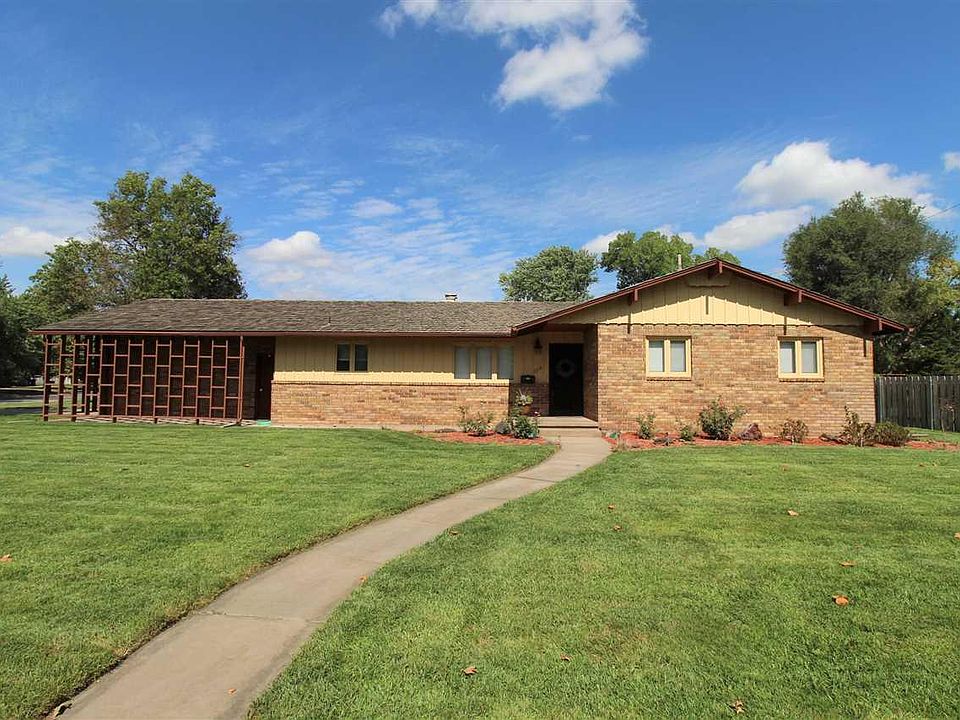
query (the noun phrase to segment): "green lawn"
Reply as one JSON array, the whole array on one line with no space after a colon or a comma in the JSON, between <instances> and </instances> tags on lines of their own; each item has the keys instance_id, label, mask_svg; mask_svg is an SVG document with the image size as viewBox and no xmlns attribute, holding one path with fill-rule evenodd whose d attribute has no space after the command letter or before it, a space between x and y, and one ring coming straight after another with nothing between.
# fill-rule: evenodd
<instances>
[{"instance_id":1,"label":"green lawn","mask_svg":"<svg viewBox=\"0 0 960 720\"><path fill-rule=\"evenodd\" d=\"M884 449L741 447L619 453L586 473L463 524L458 535L447 535L385 566L340 607L254 708L256 718L347 718L478 717L519 718L733 717L731 703L743 701L747 718L960 717L960 540L960 453ZM847 595L853 602L844 608L832 603L833 594ZM461 672L470 665L478 669L471 678Z\"/></svg>"},{"instance_id":2,"label":"green lawn","mask_svg":"<svg viewBox=\"0 0 960 720\"><path fill-rule=\"evenodd\" d=\"M551 452L550 446L492 446L448 444L396 432L213 428L209 427L41 423L36 416L0 416L0 556L10 554L13 562L0 563L0 718L36 716L99 674L167 624L275 558L360 523L540 461Z\"/></svg>"},{"instance_id":3,"label":"green lawn","mask_svg":"<svg viewBox=\"0 0 960 720\"><path fill-rule=\"evenodd\" d=\"M924 440L933 440L956 444L960 445L960 432L955 432L934 430L923 428L909 428L915 437Z\"/></svg>"}]
</instances>

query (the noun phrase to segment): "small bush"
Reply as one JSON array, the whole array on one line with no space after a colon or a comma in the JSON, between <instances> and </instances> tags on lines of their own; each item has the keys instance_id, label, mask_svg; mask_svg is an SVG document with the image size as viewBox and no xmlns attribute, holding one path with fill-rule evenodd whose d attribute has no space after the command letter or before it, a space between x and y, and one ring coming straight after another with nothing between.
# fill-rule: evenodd
<instances>
[{"instance_id":1,"label":"small bush","mask_svg":"<svg viewBox=\"0 0 960 720\"><path fill-rule=\"evenodd\" d=\"M874 427L874 436L875 442L879 444L900 447L904 446L910 438L910 431L906 428L894 422L883 421L878 423Z\"/></svg>"},{"instance_id":2,"label":"small bush","mask_svg":"<svg viewBox=\"0 0 960 720\"><path fill-rule=\"evenodd\" d=\"M493 413L489 412L485 413L477 413L469 415L465 407L460 407L460 420L458 424L461 430L468 435L477 436L482 436L490 433L490 428L493 418Z\"/></svg>"},{"instance_id":3,"label":"small bush","mask_svg":"<svg viewBox=\"0 0 960 720\"><path fill-rule=\"evenodd\" d=\"M727 407L719 397L702 410L699 415L699 424L701 429L708 438L723 440L729 440L732 434L735 423L746 414L746 410L739 406Z\"/></svg>"},{"instance_id":4,"label":"small bush","mask_svg":"<svg viewBox=\"0 0 960 720\"><path fill-rule=\"evenodd\" d=\"M784 422L780 429L779 436L782 440L787 440L794 444L803 443L808 434L808 427L801 419L792 419Z\"/></svg>"},{"instance_id":5,"label":"small bush","mask_svg":"<svg viewBox=\"0 0 960 720\"><path fill-rule=\"evenodd\" d=\"M636 420L637 424L637 436L644 439L651 439L654 435L654 427L655 413L646 413L648 414L638 416Z\"/></svg>"},{"instance_id":6,"label":"small bush","mask_svg":"<svg viewBox=\"0 0 960 720\"><path fill-rule=\"evenodd\" d=\"M539 436L539 427L536 421L523 415L512 418L513 430L513 437L520 439L532 439Z\"/></svg>"},{"instance_id":7,"label":"small bush","mask_svg":"<svg viewBox=\"0 0 960 720\"><path fill-rule=\"evenodd\" d=\"M693 424L687 423L679 425L678 432L679 437L682 441L689 442L693 441L695 439L696 429Z\"/></svg>"},{"instance_id":8,"label":"small bush","mask_svg":"<svg viewBox=\"0 0 960 720\"><path fill-rule=\"evenodd\" d=\"M872 424L860 421L858 413L850 411L848 407L844 405L845 413L845 420L843 428L839 436L839 440L843 443L860 447L867 446L875 444L875 429Z\"/></svg>"}]
</instances>

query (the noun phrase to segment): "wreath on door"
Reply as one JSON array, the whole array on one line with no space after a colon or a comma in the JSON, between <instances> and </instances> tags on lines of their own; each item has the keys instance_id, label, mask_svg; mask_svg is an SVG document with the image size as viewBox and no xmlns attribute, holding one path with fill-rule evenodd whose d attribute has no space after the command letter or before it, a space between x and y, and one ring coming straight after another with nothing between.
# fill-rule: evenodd
<instances>
[{"instance_id":1,"label":"wreath on door","mask_svg":"<svg viewBox=\"0 0 960 720\"><path fill-rule=\"evenodd\" d=\"M555 373L561 378L566 379L571 377L577 371L577 364L568 358L563 358L557 362L555 366Z\"/></svg>"}]
</instances>

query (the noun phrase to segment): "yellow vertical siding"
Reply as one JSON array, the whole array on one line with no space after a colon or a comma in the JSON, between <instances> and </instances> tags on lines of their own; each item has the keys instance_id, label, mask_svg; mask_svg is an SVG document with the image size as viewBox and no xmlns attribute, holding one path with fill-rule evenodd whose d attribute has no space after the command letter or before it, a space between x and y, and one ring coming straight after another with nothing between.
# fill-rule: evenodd
<instances>
[{"instance_id":1,"label":"yellow vertical siding","mask_svg":"<svg viewBox=\"0 0 960 720\"><path fill-rule=\"evenodd\" d=\"M737 276L729 275L708 280L699 274L652 287L640 293L638 302L630 304L626 298L616 299L588 308L559 320L560 323L613 324L691 324L808 325L859 326L862 321L855 316L816 302L808 301L795 305L784 305L784 292Z\"/></svg>"}]
</instances>

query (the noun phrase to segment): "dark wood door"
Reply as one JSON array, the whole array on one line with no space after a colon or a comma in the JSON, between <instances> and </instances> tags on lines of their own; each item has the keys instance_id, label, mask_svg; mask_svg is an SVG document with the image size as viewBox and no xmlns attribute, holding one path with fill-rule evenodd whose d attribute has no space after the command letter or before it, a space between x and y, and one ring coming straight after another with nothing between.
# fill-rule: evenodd
<instances>
[{"instance_id":1,"label":"dark wood door","mask_svg":"<svg viewBox=\"0 0 960 720\"><path fill-rule=\"evenodd\" d=\"M270 353L258 353L256 357L255 376L255 392L254 415L255 419L271 419L271 385L274 372L274 355Z\"/></svg>"},{"instance_id":2,"label":"dark wood door","mask_svg":"<svg viewBox=\"0 0 960 720\"><path fill-rule=\"evenodd\" d=\"M579 416L583 414L583 344L558 344L551 343L549 347L549 389L550 399L549 414L553 416Z\"/></svg>"}]
</instances>

